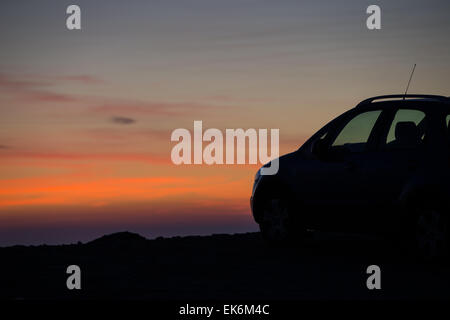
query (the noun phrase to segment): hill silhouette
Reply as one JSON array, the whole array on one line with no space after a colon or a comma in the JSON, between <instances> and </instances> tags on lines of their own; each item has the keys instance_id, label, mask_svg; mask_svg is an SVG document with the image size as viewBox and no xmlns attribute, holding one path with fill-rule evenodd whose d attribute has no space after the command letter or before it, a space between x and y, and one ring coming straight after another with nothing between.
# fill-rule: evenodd
<instances>
[{"instance_id":1,"label":"hill silhouette","mask_svg":"<svg viewBox=\"0 0 450 320\"><path fill-rule=\"evenodd\" d=\"M359 236L313 233L300 247L276 248L265 245L259 233L229 234L164 238L149 240L135 233L121 232L104 236L91 242L56 246L19 246L0 248L0 299L150 299L154 300L249 299L281 300L312 299L450 299L450 270L448 266L423 264L406 255L390 241ZM366 287L366 268L373 264L380 265L382 272L382 291L369 291ZM73 264L80 266L82 274L82 289L71 291L66 288L66 268Z\"/></svg>"},{"instance_id":2,"label":"hill silhouette","mask_svg":"<svg viewBox=\"0 0 450 320\"><path fill-rule=\"evenodd\" d=\"M141 249L145 248L148 240L144 237L138 234L129 232L119 232L114 234L105 235L99 238L87 243L86 246L93 247L100 249L111 250L116 250Z\"/></svg>"}]
</instances>

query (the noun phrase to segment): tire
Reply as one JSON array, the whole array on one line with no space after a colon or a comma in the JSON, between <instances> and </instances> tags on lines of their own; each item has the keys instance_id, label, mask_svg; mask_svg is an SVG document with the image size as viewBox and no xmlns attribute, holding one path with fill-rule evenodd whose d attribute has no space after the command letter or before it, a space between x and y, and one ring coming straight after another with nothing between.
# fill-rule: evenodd
<instances>
[{"instance_id":1,"label":"tire","mask_svg":"<svg viewBox=\"0 0 450 320\"><path fill-rule=\"evenodd\" d=\"M416 216L414 230L414 248L419 258L426 261L439 261L447 259L449 256L449 222L448 215L443 209L429 209L421 208Z\"/></svg>"},{"instance_id":2,"label":"tire","mask_svg":"<svg viewBox=\"0 0 450 320\"><path fill-rule=\"evenodd\" d=\"M304 229L294 222L292 215L293 212L291 202L282 196L275 195L265 200L262 207L262 220L259 225L260 226L260 230L264 240L270 244L277 245L285 245L297 243L302 240L305 233Z\"/></svg>"}]
</instances>

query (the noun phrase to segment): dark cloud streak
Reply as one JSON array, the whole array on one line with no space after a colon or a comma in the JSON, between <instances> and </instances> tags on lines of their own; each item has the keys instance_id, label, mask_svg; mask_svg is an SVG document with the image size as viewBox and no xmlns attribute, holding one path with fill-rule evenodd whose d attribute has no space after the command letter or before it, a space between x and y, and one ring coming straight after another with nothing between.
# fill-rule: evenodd
<instances>
[{"instance_id":1,"label":"dark cloud streak","mask_svg":"<svg viewBox=\"0 0 450 320\"><path fill-rule=\"evenodd\" d=\"M132 124L136 122L136 120L131 118L119 116L116 116L111 119L111 120L113 123L123 125L127 125Z\"/></svg>"}]
</instances>

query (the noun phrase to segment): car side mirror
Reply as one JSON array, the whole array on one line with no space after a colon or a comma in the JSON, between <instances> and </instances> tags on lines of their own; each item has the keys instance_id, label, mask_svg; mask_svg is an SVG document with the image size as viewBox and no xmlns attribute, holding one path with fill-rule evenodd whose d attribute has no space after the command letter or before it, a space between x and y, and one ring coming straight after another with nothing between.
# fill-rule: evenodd
<instances>
[{"instance_id":1,"label":"car side mirror","mask_svg":"<svg viewBox=\"0 0 450 320\"><path fill-rule=\"evenodd\" d=\"M327 153L327 145L324 139L316 139L312 144L311 150L312 154L316 156L317 158L322 159L326 157Z\"/></svg>"}]
</instances>

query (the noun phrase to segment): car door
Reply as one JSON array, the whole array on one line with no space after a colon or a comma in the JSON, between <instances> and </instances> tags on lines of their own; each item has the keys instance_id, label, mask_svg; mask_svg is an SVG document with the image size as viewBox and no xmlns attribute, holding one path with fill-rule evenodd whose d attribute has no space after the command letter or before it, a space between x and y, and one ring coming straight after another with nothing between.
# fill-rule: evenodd
<instances>
[{"instance_id":1,"label":"car door","mask_svg":"<svg viewBox=\"0 0 450 320\"><path fill-rule=\"evenodd\" d=\"M405 185L414 175L417 175L426 154L429 117L423 110L412 108L397 108L392 110L376 151L371 155L370 164L366 169L366 173L370 181L367 192L374 215L371 219L371 224L373 228L382 229L387 229L397 223L396 219L401 217L394 211L397 210L396 204Z\"/></svg>"},{"instance_id":2,"label":"car door","mask_svg":"<svg viewBox=\"0 0 450 320\"><path fill-rule=\"evenodd\" d=\"M317 158L309 167L309 178L307 194L308 200L315 209L311 216L311 224L323 228L353 229L358 226L358 222L361 218L360 212L367 203L366 191L367 185L366 169L368 160L373 150L375 132L380 128L382 109L364 110L366 111L356 110L350 113L339 122L333 132L327 134L327 145L325 154Z\"/></svg>"}]
</instances>

